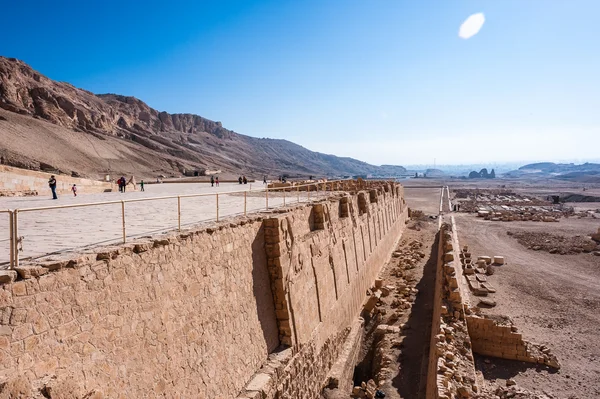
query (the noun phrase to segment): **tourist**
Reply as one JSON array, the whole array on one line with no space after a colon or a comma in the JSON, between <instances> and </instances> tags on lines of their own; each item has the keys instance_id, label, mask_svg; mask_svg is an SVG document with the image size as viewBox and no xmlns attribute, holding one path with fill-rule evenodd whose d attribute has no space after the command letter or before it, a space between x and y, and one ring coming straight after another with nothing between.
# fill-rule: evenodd
<instances>
[{"instance_id":1,"label":"tourist","mask_svg":"<svg viewBox=\"0 0 600 399\"><path fill-rule=\"evenodd\" d=\"M54 175L52 175L48 182L50 188L52 192L53 197L53 201L54 200L58 199L56 192L57 182Z\"/></svg>"},{"instance_id":2,"label":"tourist","mask_svg":"<svg viewBox=\"0 0 600 399\"><path fill-rule=\"evenodd\" d=\"M247 176L243 176L243 184L247 184L248 182L247 178L245 177Z\"/></svg>"},{"instance_id":3,"label":"tourist","mask_svg":"<svg viewBox=\"0 0 600 399\"><path fill-rule=\"evenodd\" d=\"M124 176L122 176L121 179L122 188L122 192L125 193L126 189L126 186L127 182Z\"/></svg>"},{"instance_id":4,"label":"tourist","mask_svg":"<svg viewBox=\"0 0 600 399\"><path fill-rule=\"evenodd\" d=\"M241 185L243 181L242 177L240 176L238 179L239 184Z\"/></svg>"},{"instance_id":5,"label":"tourist","mask_svg":"<svg viewBox=\"0 0 600 399\"><path fill-rule=\"evenodd\" d=\"M218 188L219 185L219 177L217 176L215 180L215 183Z\"/></svg>"},{"instance_id":6,"label":"tourist","mask_svg":"<svg viewBox=\"0 0 600 399\"><path fill-rule=\"evenodd\" d=\"M211 187L214 187L215 180L213 175L212 177L211 175L210 183L211 181Z\"/></svg>"},{"instance_id":7,"label":"tourist","mask_svg":"<svg viewBox=\"0 0 600 399\"><path fill-rule=\"evenodd\" d=\"M72 193L73 192L75 198L77 195L77 189L76 184L73 184L72 188L71 189Z\"/></svg>"},{"instance_id":8,"label":"tourist","mask_svg":"<svg viewBox=\"0 0 600 399\"><path fill-rule=\"evenodd\" d=\"M144 192L145 191L144 186L144 182L142 179L140 182L140 186L141 192Z\"/></svg>"},{"instance_id":9,"label":"tourist","mask_svg":"<svg viewBox=\"0 0 600 399\"><path fill-rule=\"evenodd\" d=\"M267 176L265 175L263 179L263 184L267 184Z\"/></svg>"}]
</instances>

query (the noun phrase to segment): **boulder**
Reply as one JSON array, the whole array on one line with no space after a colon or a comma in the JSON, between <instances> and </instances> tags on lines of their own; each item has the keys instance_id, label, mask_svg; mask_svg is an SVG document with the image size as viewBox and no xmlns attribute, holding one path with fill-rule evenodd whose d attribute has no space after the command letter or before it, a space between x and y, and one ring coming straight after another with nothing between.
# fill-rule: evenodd
<instances>
[{"instance_id":1,"label":"boulder","mask_svg":"<svg viewBox=\"0 0 600 399\"><path fill-rule=\"evenodd\" d=\"M478 306L481 307L485 307L489 308L494 307L496 306L496 302L493 300L486 298L481 298L479 301Z\"/></svg>"}]
</instances>

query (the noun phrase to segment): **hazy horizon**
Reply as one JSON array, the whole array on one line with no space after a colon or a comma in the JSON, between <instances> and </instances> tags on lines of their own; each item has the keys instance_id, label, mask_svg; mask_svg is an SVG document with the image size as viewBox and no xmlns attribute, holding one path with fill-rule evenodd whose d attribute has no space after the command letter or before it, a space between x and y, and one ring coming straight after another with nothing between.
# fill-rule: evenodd
<instances>
[{"instance_id":1,"label":"hazy horizon","mask_svg":"<svg viewBox=\"0 0 600 399\"><path fill-rule=\"evenodd\" d=\"M135 96L156 109L174 113L193 113L222 122L224 127L246 135L290 140L314 151L351 157L373 164L417 165L424 164L473 164L598 159L597 149L600 144L600 99L597 95L600 55L593 51L600 27L595 21L600 3L590 0L579 0L567 3L511 0L500 2L414 2L306 1L301 4L289 1L173 1L166 8L162 2L149 1L144 8L110 0L99 6L83 3L76 6L38 1L7 4L6 12L13 15L27 14L33 27L52 19L54 27L43 34L21 27L17 18L5 21L7 31L20 32L0 45L0 54L21 59L48 77L97 93L113 93Z\"/></svg>"}]
</instances>

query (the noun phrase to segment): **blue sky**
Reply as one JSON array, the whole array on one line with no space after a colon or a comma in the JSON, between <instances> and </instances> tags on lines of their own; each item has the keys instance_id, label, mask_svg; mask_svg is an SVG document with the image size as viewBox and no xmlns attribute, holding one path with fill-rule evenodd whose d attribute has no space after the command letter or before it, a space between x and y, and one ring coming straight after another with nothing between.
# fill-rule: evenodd
<instances>
[{"instance_id":1,"label":"blue sky","mask_svg":"<svg viewBox=\"0 0 600 399\"><path fill-rule=\"evenodd\" d=\"M138 97L159 110L194 113L222 122L225 127L247 135L289 139L313 150L361 159L376 164L432 164L434 157L441 164L544 160L583 160L600 158L600 1L594 0L432 0L176 1L92 1L45 1L11 2L3 7L3 31L11 33L9 39L0 41L0 55L20 58L47 76L98 93L112 92ZM470 14L484 12L486 21L479 34L467 40L458 37L459 26Z\"/></svg>"}]
</instances>

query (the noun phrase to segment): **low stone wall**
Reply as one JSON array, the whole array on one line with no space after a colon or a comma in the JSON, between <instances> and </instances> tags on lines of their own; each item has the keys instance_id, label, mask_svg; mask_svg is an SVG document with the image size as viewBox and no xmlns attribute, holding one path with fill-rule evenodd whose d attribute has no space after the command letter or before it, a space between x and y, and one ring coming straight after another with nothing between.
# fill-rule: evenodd
<instances>
[{"instance_id":1,"label":"low stone wall","mask_svg":"<svg viewBox=\"0 0 600 399\"><path fill-rule=\"evenodd\" d=\"M4 165L0 165L0 196L29 195L51 195L51 191L48 185L48 181L52 174L41 172L17 168ZM95 193L110 191L113 189L113 184L108 182L99 181L72 177L64 175L55 175L57 182L57 193L62 194L70 194L72 185L76 183L78 190L78 194Z\"/></svg>"},{"instance_id":2,"label":"low stone wall","mask_svg":"<svg viewBox=\"0 0 600 399\"><path fill-rule=\"evenodd\" d=\"M549 348L524 340L517 328L510 319L503 317L487 317L472 315L467 317L469 332L472 342L472 346L473 352L483 355L507 359L547 365L554 368L560 368L560 364Z\"/></svg>"},{"instance_id":3,"label":"low stone wall","mask_svg":"<svg viewBox=\"0 0 600 399\"><path fill-rule=\"evenodd\" d=\"M436 288L435 297L440 299L435 304L438 308L434 310L434 318L437 314L438 319L434 319L432 325L432 341L429 359L427 392L425 397L435 399L448 399L458 397L470 397L480 390L476 380L473 354L471 350L471 343L465 316L465 308L459 280L462 275L454 260L458 258L458 244L453 224L442 224L439 234L438 271L437 277L441 277L441 281L436 281Z\"/></svg>"},{"instance_id":4,"label":"low stone wall","mask_svg":"<svg viewBox=\"0 0 600 399\"><path fill-rule=\"evenodd\" d=\"M469 281L464 273L467 263L457 261L462 258L454 219L446 217L447 222L441 225L439 235L439 257L435 289L431 348L429 356L427 390L426 399L443 399L471 397L481 389L475 372L474 353L506 359L542 364L555 368L560 368L558 360L547 347L523 340L522 336L509 318L502 316L482 316L480 309L471 306L469 295L470 290Z\"/></svg>"},{"instance_id":5,"label":"low stone wall","mask_svg":"<svg viewBox=\"0 0 600 399\"><path fill-rule=\"evenodd\" d=\"M16 271L0 272L0 383L21 378L36 389L64 384L75 398L91 393L112 397L285 398L319 398L333 366L347 350L351 328L357 321L367 291L404 230L406 211L401 185L386 183L366 191L247 218L231 219L209 228L198 229L106 249L74 258L23 265Z\"/></svg>"}]
</instances>

